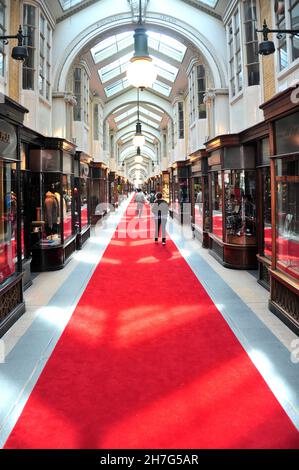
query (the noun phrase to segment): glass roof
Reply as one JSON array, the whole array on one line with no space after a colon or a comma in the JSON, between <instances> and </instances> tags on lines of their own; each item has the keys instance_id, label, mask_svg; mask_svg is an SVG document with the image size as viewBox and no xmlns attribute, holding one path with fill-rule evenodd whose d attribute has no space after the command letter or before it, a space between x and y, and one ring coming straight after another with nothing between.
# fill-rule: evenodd
<instances>
[{"instance_id":1,"label":"glass roof","mask_svg":"<svg viewBox=\"0 0 299 470\"><path fill-rule=\"evenodd\" d=\"M110 36L99 43L90 50L95 64L100 66L98 72L100 79L103 84L110 82L104 89L108 98L128 87L129 85L124 75L125 75L134 51L134 45L133 32L132 31ZM150 53L158 73L158 78L153 85L154 90L168 97L171 92L171 88L170 84L175 82L179 71L179 68L168 62L166 56L179 63L181 63L185 55L187 48L180 42L164 34L148 31L150 49L156 53ZM169 84L164 83L165 79ZM163 81L159 80L160 77Z\"/></svg>"},{"instance_id":2,"label":"glass roof","mask_svg":"<svg viewBox=\"0 0 299 470\"><path fill-rule=\"evenodd\" d=\"M120 51L132 45L132 51L134 45L133 32L126 32L116 35L112 36L102 41L91 49L91 53L96 64L114 55Z\"/></svg>"},{"instance_id":3,"label":"glass roof","mask_svg":"<svg viewBox=\"0 0 299 470\"><path fill-rule=\"evenodd\" d=\"M79 4L84 2L86 0L59 0L61 6L64 11L65 11Z\"/></svg>"},{"instance_id":4,"label":"glass roof","mask_svg":"<svg viewBox=\"0 0 299 470\"><path fill-rule=\"evenodd\" d=\"M140 113L140 114L157 122L161 122L162 117L160 113L159 115L155 113L150 111L142 106L139 107ZM137 116L137 105L129 110L119 115L114 118L115 122L117 123L127 118L130 118L133 114Z\"/></svg>"},{"instance_id":5,"label":"glass roof","mask_svg":"<svg viewBox=\"0 0 299 470\"><path fill-rule=\"evenodd\" d=\"M218 0L200 0L199 3L202 3L207 5L213 8L215 8L216 4L217 4Z\"/></svg>"},{"instance_id":6,"label":"glass roof","mask_svg":"<svg viewBox=\"0 0 299 470\"><path fill-rule=\"evenodd\" d=\"M121 79L104 88L107 97L108 97L112 96L120 91L121 91L129 87L130 86L128 81L127 78L122 78L124 79Z\"/></svg>"}]
</instances>

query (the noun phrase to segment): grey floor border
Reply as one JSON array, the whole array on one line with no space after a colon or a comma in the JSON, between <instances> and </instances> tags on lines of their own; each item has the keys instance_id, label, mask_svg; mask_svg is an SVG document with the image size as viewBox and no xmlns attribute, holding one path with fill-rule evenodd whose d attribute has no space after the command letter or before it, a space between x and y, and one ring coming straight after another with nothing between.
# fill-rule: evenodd
<instances>
[{"instance_id":1,"label":"grey floor border","mask_svg":"<svg viewBox=\"0 0 299 470\"><path fill-rule=\"evenodd\" d=\"M169 235L196 276L201 283L240 343L243 347L273 393L295 426L299 431L299 363L295 364L291 361L291 356L289 351L256 315L250 308L228 285L224 280L202 257L198 251L191 250L189 257L184 253L189 247L189 240L184 237L186 230L171 219L168 225Z\"/></svg>"},{"instance_id":2,"label":"grey floor border","mask_svg":"<svg viewBox=\"0 0 299 470\"><path fill-rule=\"evenodd\" d=\"M57 324L51 322L45 330L46 319L42 314L37 317L7 357L5 363L0 365L0 390L4 390L11 376L11 381L18 378L20 382L18 387L11 387L7 392L12 394L10 398L11 406L6 415L0 424L0 449L3 447L23 410L35 385L75 309L77 304L112 238L119 223L123 217L131 199L127 198L116 212L112 213L101 225L101 244L93 244L90 239L86 244L83 250L90 249L92 253L97 251L94 264L79 263L74 269L55 293L46 307L50 308L55 306L65 310L65 315L62 321ZM20 364L24 365L22 361L24 352L29 346L32 351L29 364L26 356L26 367L20 370ZM22 373L24 373L24 380L22 381ZM70 295L72 296L70 306Z\"/></svg>"}]
</instances>

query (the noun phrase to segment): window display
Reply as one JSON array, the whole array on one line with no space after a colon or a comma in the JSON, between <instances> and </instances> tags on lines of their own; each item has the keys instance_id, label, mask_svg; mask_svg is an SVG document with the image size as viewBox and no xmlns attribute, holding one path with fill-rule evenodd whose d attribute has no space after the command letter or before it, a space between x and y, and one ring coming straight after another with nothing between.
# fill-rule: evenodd
<instances>
[{"instance_id":1,"label":"window display","mask_svg":"<svg viewBox=\"0 0 299 470\"><path fill-rule=\"evenodd\" d=\"M276 191L277 203L276 208L277 236L276 241L277 263L278 268L299 280L299 160L298 156L292 156L282 159L276 159Z\"/></svg>"},{"instance_id":2,"label":"window display","mask_svg":"<svg viewBox=\"0 0 299 470\"><path fill-rule=\"evenodd\" d=\"M224 172L225 198L225 213L226 217L225 226L227 243L245 245L252 244L256 244L256 180L255 171L245 170L230 170Z\"/></svg>"},{"instance_id":3,"label":"window display","mask_svg":"<svg viewBox=\"0 0 299 470\"><path fill-rule=\"evenodd\" d=\"M203 228L205 231L209 231L210 229L210 220L209 201L209 189L208 176L204 176L203 178L204 196L204 205L203 209L204 215L204 223Z\"/></svg>"},{"instance_id":4,"label":"window display","mask_svg":"<svg viewBox=\"0 0 299 470\"><path fill-rule=\"evenodd\" d=\"M271 183L270 168L266 167L262 169L262 184L263 206L263 238L264 242L263 253L265 257L272 258L272 225L271 202Z\"/></svg>"},{"instance_id":5,"label":"window display","mask_svg":"<svg viewBox=\"0 0 299 470\"><path fill-rule=\"evenodd\" d=\"M72 206L72 198L71 175L63 175L63 183L62 187L63 201L63 220L64 236L64 240L66 240L73 235L73 229Z\"/></svg>"},{"instance_id":6,"label":"window display","mask_svg":"<svg viewBox=\"0 0 299 470\"><path fill-rule=\"evenodd\" d=\"M194 222L197 229L201 232L203 231L203 201L202 182L201 177L195 177L194 180L193 184L194 198Z\"/></svg>"},{"instance_id":7,"label":"window display","mask_svg":"<svg viewBox=\"0 0 299 470\"><path fill-rule=\"evenodd\" d=\"M86 179L81 178L81 182L80 187L81 191L80 192L81 214L81 224L82 228L89 224L88 207L88 183Z\"/></svg>"},{"instance_id":8,"label":"window display","mask_svg":"<svg viewBox=\"0 0 299 470\"><path fill-rule=\"evenodd\" d=\"M12 164L0 161L0 282L2 282L10 276L16 271L17 251L17 208L16 185L16 174L12 170Z\"/></svg>"},{"instance_id":9,"label":"window display","mask_svg":"<svg viewBox=\"0 0 299 470\"><path fill-rule=\"evenodd\" d=\"M31 176L31 228L32 245L47 246L59 245L61 242L60 217L61 219L60 208L60 194L61 190L60 175L55 173L42 174L38 173L32 173Z\"/></svg>"},{"instance_id":10,"label":"window display","mask_svg":"<svg viewBox=\"0 0 299 470\"><path fill-rule=\"evenodd\" d=\"M212 228L213 234L222 239L223 235L223 229L222 200L222 178L221 171L214 171L211 178L212 184L212 214L213 226Z\"/></svg>"}]
</instances>

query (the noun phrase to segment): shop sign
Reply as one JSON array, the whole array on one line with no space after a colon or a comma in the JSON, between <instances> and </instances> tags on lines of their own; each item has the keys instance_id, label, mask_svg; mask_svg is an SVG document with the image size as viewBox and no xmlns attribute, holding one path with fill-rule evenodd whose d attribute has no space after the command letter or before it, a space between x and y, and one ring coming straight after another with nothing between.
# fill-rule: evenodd
<instances>
[{"instance_id":1,"label":"shop sign","mask_svg":"<svg viewBox=\"0 0 299 470\"><path fill-rule=\"evenodd\" d=\"M3 120L0 120L0 156L3 157L12 158L16 159L17 155L17 137L15 128L10 124Z\"/></svg>"}]
</instances>

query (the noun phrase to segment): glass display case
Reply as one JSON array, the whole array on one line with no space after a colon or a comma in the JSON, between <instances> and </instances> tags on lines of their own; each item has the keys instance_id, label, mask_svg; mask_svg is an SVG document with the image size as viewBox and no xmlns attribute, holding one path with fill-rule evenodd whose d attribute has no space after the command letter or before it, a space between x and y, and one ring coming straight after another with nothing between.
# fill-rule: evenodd
<instances>
[{"instance_id":1,"label":"glass display case","mask_svg":"<svg viewBox=\"0 0 299 470\"><path fill-rule=\"evenodd\" d=\"M81 250L83 245L90 236L90 166L91 158L82 152L76 152L74 164L75 165L74 172L75 177L74 198L74 206L75 204L74 213L75 221L76 241L77 249Z\"/></svg>"},{"instance_id":2,"label":"glass display case","mask_svg":"<svg viewBox=\"0 0 299 470\"><path fill-rule=\"evenodd\" d=\"M170 176L168 171L163 171L162 176L162 198L169 203L170 201Z\"/></svg>"},{"instance_id":3,"label":"glass display case","mask_svg":"<svg viewBox=\"0 0 299 470\"><path fill-rule=\"evenodd\" d=\"M190 187L191 182L190 167L190 162L188 161L174 163L172 177L173 195L173 199L171 205L171 209L173 217L177 219L181 224L191 224L191 210Z\"/></svg>"},{"instance_id":4,"label":"glass display case","mask_svg":"<svg viewBox=\"0 0 299 470\"><path fill-rule=\"evenodd\" d=\"M108 189L107 168L103 163L99 162L92 162L91 165L91 224L94 225L105 216L107 212L108 200Z\"/></svg>"},{"instance_id":5,"label":"glass display case","mask_svg":"<svg viewBox=\"0 0 299 470\"><path fill-rule=\"evenodd\" d=\"M74 211L74 159L75 147L66 141L58 139L47 139L45 143L46 148L40 150L32 149L29 156L30 178L30 186L31 231L32 269L38 271L61 269L76 248L75 218Z\"/></svg>"},{"instance_id":6,"label":"glass display case","mask_svg":"<svg viewBox=\"0 0 299 470\"><path fill-rule=\"evenodd\" d=\"M276 246L277 268L298 281L299 281L299 158L297 155L284 158L277 158L275 162L276 168L275 167L276 214Z\"/></svg>"},{"instance_id":7,"label":"glass display case","mask_svg":"<svg viewBox=\"0 0 299 470\"><path fill-rule=\"evenodd\" d=\"M109 175L109 202L110 208L115 210L118 206L118 196L117 181L117 177L115 172L110 172Z\"/></svg>"},{"instance_id":8,"label":"glass display case","mask_svg":"<svg viewBox=\"0 0 299 470\"><path fill-rule=\"evenodd\" d=\"M258 172L258 188L257 193L259 197L257 205L258 249L258 267L259 275L258 282L267 289L270 290L270 282L269 269L271 265L272 257L272 234L271 187L270 155L269 138L267 137L258 142L257 168Z\"/></svg>"},{"instance_id":9,"label":"glass display case","mask_svg":"<svg viewBox=\"0 0 299 470\"><path fill-rule=\"evenodd\" d=\"M0 338L10 327L25 311L25 307L23 299L22 246L21 218L21 177L20 130L26 110L8 98L5 96L0 105Z\"/></svg>"},{"instance_id":10,"label":"glass display case","mask_svg":"<svg viewBox=\"0 0 299 470\"><path fill-rule=\"evenodd\" d=\"M211 214L211 224L209 236L209 246L211 254L221 262L224 266L239 269L257 269L257 222L256 199L256 167L255 163L256 149L255 143L237 145L240 136L220 136L215 140L219 148L215 151L215 141L210 141L207 147L209 155L208 161L209 167Z\"/></svg>"},{"instance_id":11,"label":"glass display case","mask_svg":"<svg viewBox=\"0 0 299 470\"><path fill-rule=\"evenodd\" d=\"M269 309L285 323L298 335L299 331L299 144L299 120L298 103L292 99L293 86L281 92L261 106L269 126L271 194L272 222L272 241L265 245L265 256L271 256L269 271L270 283L270 292ZM269 178L268 174L264 176Z\"/></svg>"},{"instance_id":12,"label":"glass display case","mask_svg":"<svg viewBox=\"0 0 299 470\"><path fill-rule=\"evenodd\" d=\"M192 229L195 237L199 239L202 243L203 247L208 248L208 233L210 221L209 206L209 196L207 155L205 151L201 151L199 155L191 159L192 164L191 167L192 176L191 195Z\"/></svg>"}]
</instances>

